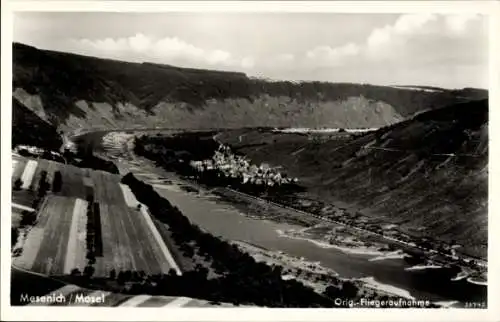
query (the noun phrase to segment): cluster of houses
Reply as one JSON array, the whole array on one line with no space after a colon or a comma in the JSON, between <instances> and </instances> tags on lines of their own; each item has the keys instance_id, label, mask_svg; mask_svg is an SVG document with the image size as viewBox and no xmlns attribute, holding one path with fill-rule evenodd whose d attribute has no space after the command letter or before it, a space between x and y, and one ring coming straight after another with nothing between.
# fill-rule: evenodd
<instances>
[{"instance_id":1,"label":"cluster of houses","mask_svg":"<svg viewBox=\"0 0 500 322\"><path fill-rule=\"evenodd\" d=\"M233 154L229 147L221 144L214 154L211 159L207 159L202 161L191 161L190 164L197 172L205 172L211 170L217 171L219 175L227 178L240 179L242 183L246 184L246 183L271 186L287 184L298 182L297 178L290 178L285 174L279 172L277 168L272 168L265 164L259 166L252 164L247 158Z\"/></svg>"},{"instance_id":2,"label":"cluster of houses","mask_svg":"<svg viewBox=\"0 0 500 322\"><path fill-rule=\"evenodd\" d=\"M17 145L13 150L14 153L24 156L33 157L40 157L52 159L53 158L60 158L61 154L57 152L53 151L46 150L38 147L25 145Z\"/></svg>"},{"instance_id":3,"label":"cluster of houses","mask_svg":"<svg viewBox=\"0 0 500 322\"><path fill-rule=\"evenodd\" d=\"M35 155L39 155L41 156L45 151L46 150L33 146L23 145L19 145L14 148L14 152L17 153L25 151L31 154Z\"/></svg>"}]
</instances>

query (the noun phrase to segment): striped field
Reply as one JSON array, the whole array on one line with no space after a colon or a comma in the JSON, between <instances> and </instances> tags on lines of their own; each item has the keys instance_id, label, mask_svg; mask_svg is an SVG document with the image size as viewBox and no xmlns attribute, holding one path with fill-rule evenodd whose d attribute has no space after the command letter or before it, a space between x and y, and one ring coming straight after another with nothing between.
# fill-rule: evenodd
<instances>
[{"instance_id":1,"label":"striped field","mask_svg":"<svg viewBox=\"0 0 500 322\"><path fill-rule=\"evenodd\" d=\"M86 244L85 246L85 235L82 236L81 231L83 224L86 223L86 213L88 205L87 201L80 199L75 200L68 240L66 255L63 272L65 274L70 274L72 269L76 268L83 272L85 265Z\"/></svg>"},{"instance_id":2,"label":"striped field","mask_svg":"<svg viewBox=\"0 0 500 322\"><path fill-rule=\"evenodd\" d=\"M20 179L23 173L27 162L26 159L22 158L13 158L13 165L12 178L12 182L17 181L15 180Z\"/></svg>"},{"instance_id":3,"label":"striped field","mask_svg":"<svg viewBox=\"0 0 500 322\"><path fill-rule=\"evenodd\" d=\"M120 183L119 185L123 193L126 204L130 207L136 207L139 203L130 188L126 185Z\"/></svg>"},{"instance_id":4,"label":"striped field","mask_svg":"<svg viewBox=\"0 0 500 322\"><path fill-rule=\"evenodd\" d=\"M38 206L36 223L28 232L21 255L12 259L15 266L47 275L68 275L75 267L82 271L87 264L87 209L92 205L93 213L97 212L97 228L102 232L99 237L102 242L102 253L96 254L95 271L93 276L108 277L112 269L118 271L122 270L143 271L147 274L167 273L171 268L181 275L180 270L151 219L146 207L137 210L138 201L128 187L120 183L121 177L107 172L90 170L41 159L36 161L16 156L13 168L13 178L21 178L24 187L34 190L13 191L13 205L18 213L24 210L34 210L31 205L36 196L36 189L42 172L47 171L47 180L52 183L55 171L60 171L62 178L62 190L55 193L50 190L42 203ZM93 195L94 204L88 204L86 197ZM18 214L15 221L19 221Z\"/></svg>"},{"instance_id":5,"label":"striped field","mask_svg":"<svg viewBox=\"0 0 500 322\"><path fill-rule=\"evenodd\" d=\"M22 189L26 189L30 188L32 180L36 170L38 163L38 162L33 160L29 160L26 165L23 172L21 177L22 185Z\"/></svg>"}]
</instances>

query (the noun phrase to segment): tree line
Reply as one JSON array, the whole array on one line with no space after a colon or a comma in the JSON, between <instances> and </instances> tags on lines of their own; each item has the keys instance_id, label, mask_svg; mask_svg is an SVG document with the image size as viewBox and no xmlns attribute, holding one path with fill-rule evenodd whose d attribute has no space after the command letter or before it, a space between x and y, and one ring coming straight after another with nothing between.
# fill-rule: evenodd
<instances>
[{"instance_id":1,"label":"tree line","mask_svg":"<svg viewBox=\"0 0 500 322\"><path fill-rule=\"evenodd\" d=\"M334 307L333 300L319 293L295 280L282 280L281 275L283 268L279 266L270 266L261 262L257 262L247 253L240 250L237 246L203 231L195 225L167 200L158 195L151 186L142 182L129 173L122 179L122 183L128 185L136 197L138 201L148 206L150 212L155 218L168 225L169 229L173 232L172 237L177 245L182 245L186 254L197 254L211 261L213 269L218 277L208 279L208 270L200 265L193 270L185 272L180 276L173 274L160 275L149 277L155 283L143 284L134 284L133 291L139 293L145 291L152 294L177 295L205 298L213 301L281 307Z\"/></svg>"},{"instance_id":2,"label":"tree line","mask_svg":"<svg viewBox=\"0 0 500 322\"><path fill-rule=\"evenodd\" d=\"M407 116L424 109L441 107L461 101L487 97L488 91L477 89L448 90L436 88L434 92L417 91L386 86L346 83L334 83L314 81L269 81L265 79L250 78L242 73L199 70L157 64L131 63L36 49L32 47L16 43L14 47L14 87L20 87L31 93L36 93L41 96L42 102L51 102L46 107L47 114L54 116L54 124L58 125L72 114L78 117L85 117L85 113L74 105L75 98L92 102L105 102L115 105L120 102L129 102L148 111L162 101L188 103L190 108L201 108L208 100L245 99L251 101L263 96L278 97L287 97L300 102L315 102L338 100L362 96L370 100L385 102L395 107L400 115Z\"/></svg>"},{"instance_id":3,"label":"tree line","mask_svg":"<svg viewBox=\"0 0 500 322\"><path fill-rule=\"evenodd\" d=\"M122 272L111 271L109 277L116 280L121 285L132 282L127 290L134 294L143 294L183 296L206 299L218 303L222 302L272 307L349 307L348 300L340 303L335 299L358 299L362 296L369 299L398 299L389 296L363 290L354 282L341 280L333 275L323 281L329 285L322 294L294 279L283 280L283 267L279 265L269 265L263 262L258 262L251 256L237 246L207 232L191 222L180 210L156 192L152 186L139 180L130 173L122 178L122 183L128 185L139 201L147 206L152 216L168 226L175 244L179 245L185 256L197 255L211 263L210 268L215 274L208 278L209 269L200 264L178 276L172 268L168 274L147 275L143 272L126 271Z\"/></svg>"}]
</instances>

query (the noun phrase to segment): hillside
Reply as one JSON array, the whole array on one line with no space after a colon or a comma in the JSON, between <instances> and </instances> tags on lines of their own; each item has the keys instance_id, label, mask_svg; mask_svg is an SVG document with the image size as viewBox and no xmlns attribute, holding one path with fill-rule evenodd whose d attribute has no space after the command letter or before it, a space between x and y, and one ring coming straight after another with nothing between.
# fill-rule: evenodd
<instances>
[{"instance_id":1,"label":"hillside","mask_svg":"<svg viewBox=\"0 0 500 322\"><path fill-rule=\"evenodd\" d=\"M76 167L70 165L43 159L30 159L13 154L12 181L15 187L12 194L12 233L11 248L12 262L15 268L12 278L13 294L21 294L27 283L20 282L27 272L29 280L42 275L72 284L63 286L60 282L45 278L41 280L33 295L47 294L52 290L66 290L70 293L94 293L95 297L107 293L111 301L101 303L106 306L113 306L133 295L144 294L139 300L156 295L158 300L166 304L174 297L184 297L185 304L200 305L196 299L204 299L211 302L278 307L333 307L333 300L299 281L282 279L283 267L278 265L270 265L257 261L249 254L227 240L213 235L193 223L175 206L158 194L153 186L138 180L131 172L123 177L111 173ZM335 275L329 279L339 285ZM339 288L340 295L347 295ZM276 289L283 290L277 294ZM20 304L18 299L14 304Z\"/></svg>"},{"instance_id":2,"label":"hillside","mask_svg":"<svg viewBox=\"0 0 500 322\"><path fill-rule=\"evenodd\" d=\"M439 89L432 91L358 84L310 82L268 81L250 78L242 73L202 70L147 63L130 63L44 50L16 43L13 47L13 96L15 101L28 108L40 118L54 125L58 130L71 131L80 128L94 128L105 129L125 127L147 127L156 126L182 128L205 128L209 127L234 128L263 126L282 127L380 127L397 122L418 112L487 96L487 91L473 89L453 90ZM15 127L25 126L21 120Z\"/></svg>"},{"instance_id":3,"label":"hillside","mask_svg":"<svg viewBox=\"0 0 500 322\"><path fill-rule=\"evenodd\" d=\"M55 127L51 124L43 120L24 105L13 99L12 104L13 108L12 113L12 121L14 125L12 129L12 147L22 144L36 146L46 148L50 150L58 150L62 143L62 140Z\"/></svg>"},{"instance_id":4,"label":"hillside","mask_svg":"<svg viewBox=\"0 0 500 322\"><path fill-rule=\"evenodd\" d=\"M350 139L326 139L321 137L246 130L224 133L218 136L219 140L230 145L235 151L246 155L256 162L267 162L273 165L281 165L289 173L300 178L301 182L307 189L306 195L313 199L319 199L334 203L341 201L369 216L381 218L383 222L398 224L401 230L415 236L429 236L449 242L455 240L464 247L459 250L469 254L484 257L487 252L488 140L488 104L486 99L452 106L420 114L409 120L368 133L354 136Z\"/></svg>"}]
</instances>

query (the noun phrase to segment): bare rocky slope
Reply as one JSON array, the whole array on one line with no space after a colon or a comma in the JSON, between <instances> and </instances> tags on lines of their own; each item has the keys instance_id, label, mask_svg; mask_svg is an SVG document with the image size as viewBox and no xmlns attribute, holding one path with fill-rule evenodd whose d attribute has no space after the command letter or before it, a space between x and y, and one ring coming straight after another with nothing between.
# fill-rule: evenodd
<instances>
[{"instance_id":1,"label":"bare rocky slope","mask_svg":"<svg viewBox=\"0 0 500 322\"><path fill-rule=\"evenodd\" d=\"M382 218L381 222L397 224L404 231L416 236L429 236L449 242L454 240L465 247L460 250L474 256L485 257L487 253L488 173L488 100L482 100L455 105L420 114L409 120L349 139L312 140L308 136L247 130L219 134L218 139L230 145L238 152L246 155L256 162L267 162L273 165L281 165L291 174L300 178L303 185L307 187L307 196L335 203L339 201L345 202L367 215Z\"/></svg>"},{"instance_id":2,"label":"bare rocky slope","mask_svg":"<svg viewBox=\"0 0 500 322\"><path fill-rule=\"evenodd\" d=\"M355 84L338 84L315 82L274 82L250 78L242 73L202 70L147 63L131 63L37 49L26 45L15 43L13 47L13 98L18 103L14 107L25 106L42 120L65 132L89 128L104 129L157 126L180 128L234 128L264 126L281 127L379 127L398 122L415 113L473 99L487 96L487 91L474 89L449 90L438 88L416 90L402 87L390 87Z\"/></svg>"}]
</instances>

